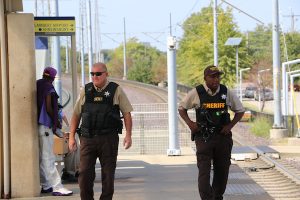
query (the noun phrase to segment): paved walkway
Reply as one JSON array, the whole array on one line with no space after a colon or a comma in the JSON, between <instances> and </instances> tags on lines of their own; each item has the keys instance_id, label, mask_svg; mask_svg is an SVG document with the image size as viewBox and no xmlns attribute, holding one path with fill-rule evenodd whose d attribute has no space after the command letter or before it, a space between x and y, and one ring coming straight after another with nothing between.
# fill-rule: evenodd
<instances>
[{"instance_id":1,"label":"paved walkway","mask_svg":"<svg viewBox=\"0 0 300 200\"><path fill-rule=\"evenodd\" d=\"M118 164L116 172L115 189L114 200L120 200L191 200L200 199L197 187L197 171L196 158L193 152L189 149L182 149L182 156L177 156L155 155L119 156L118 160ZM233 164L230 169L229 180L224 200L254 200L271 200L272 198L246 174L238 167ZM80 199L79 194L79 189L78 184L65 184L65 186L73 191L75 195L68 197L54 197L50 195L44 195L40 197L32 198L21 198L24 200L31 200L44 199L42 200L62 199L67 200L72 199ZM101 189L100 168L99 164L97 164L96 169L97 176L95 182L95 199L99 198Z\"/></svg>"}]
</instances>

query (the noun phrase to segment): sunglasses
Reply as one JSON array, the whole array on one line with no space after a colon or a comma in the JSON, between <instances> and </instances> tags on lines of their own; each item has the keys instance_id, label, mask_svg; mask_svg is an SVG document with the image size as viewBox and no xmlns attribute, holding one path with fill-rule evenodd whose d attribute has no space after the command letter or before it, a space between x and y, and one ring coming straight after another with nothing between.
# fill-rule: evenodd
<instances>
[{"instance_id":1,"label":"sunglasses","mask_svg":"<svg viewBox=\"0 0 300 200\"><path fill-rule=\"evenodd\" d=\"M95 76L94 75L96 76L100 76L104 73L106 72L90 72L91 76Z\"/></svg>"}]
</instances>

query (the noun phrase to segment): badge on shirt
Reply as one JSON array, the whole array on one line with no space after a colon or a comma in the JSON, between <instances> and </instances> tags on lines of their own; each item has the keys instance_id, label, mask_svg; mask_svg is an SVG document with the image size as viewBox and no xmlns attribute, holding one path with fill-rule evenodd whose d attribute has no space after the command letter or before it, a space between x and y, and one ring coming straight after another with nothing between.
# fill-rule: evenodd
<instances>
[{"instance_id":1,"label":"badge on shirt","mask_svg":"<svg viewBox=\"0 0 300 200\"><path fill-rule=\"evenodd\" d=\"M109 91L107 91L104 93L105 97L109 97L110 95Z\"/></svg>"},{"instance_id":2,"label":"badge on shirt","mask_svg":"<svg viewBox=\"0 0 300 200\"><path fill-rule=\"evenodd\" d=\"M226 94L222 94L221 97L222 99L226 99L227 98Z\"/></svg>"},{"instance_id":3,"label":"badge on shirt","mask_svg":"<svg viewBox=\"0 0 300 200\"><path fill-rule=\"evenodd\" d=\"M99 102L103 100L103 98L101 97L94 97L94 102Z\"/></svg>"}]
</instances>

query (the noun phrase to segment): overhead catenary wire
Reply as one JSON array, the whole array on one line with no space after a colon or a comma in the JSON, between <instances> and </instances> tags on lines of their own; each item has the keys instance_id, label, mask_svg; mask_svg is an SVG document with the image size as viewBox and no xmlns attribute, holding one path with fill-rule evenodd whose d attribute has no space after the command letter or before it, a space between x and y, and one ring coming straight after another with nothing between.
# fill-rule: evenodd
<instances>
[{"instance_id":1,"label":"overhead catenary wire","mask_svg":"<svg viewBox=\"0 0 300 200\"><path fill-rule=\"evenodd\" d=\"M159 43L160 43L160 44L165 46L166 44L165 43L161 41L156 38L152 37L149 33L146 32L142 32L142 33L155 41Z\"/></svg>"},{"instance_id":2,"label":"overhead catenary wire","mask_svg":"<svg viewBox=\"0 0 300 200\"><path fill-rule=\"evenodd\" d=\"M109 36L111 34L103 33L101 34L106 37L112 41L118 44L122 44L122 42L120 42Z\"/></svg>"},{"instance_id":3,"label":"overhead catenary wire","mask_svg":"<svg viewBox=\"0 0 300 200\"><path fill-rule=\"evenodd\" d=\"M253 16L242 10L230 3L224 0L220 0L223 2L235 9L251 18L263 25L265 24L265 23Z\"/></svg>"}]
</instances>

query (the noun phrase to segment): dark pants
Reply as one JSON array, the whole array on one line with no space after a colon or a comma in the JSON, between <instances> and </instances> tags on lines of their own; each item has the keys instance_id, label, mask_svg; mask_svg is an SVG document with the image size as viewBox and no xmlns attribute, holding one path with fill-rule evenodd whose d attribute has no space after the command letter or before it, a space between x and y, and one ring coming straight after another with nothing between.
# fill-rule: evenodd
<instances>
[{"instance_id":1,"label":"dark pants","mask_svg":"<svg viewBox=\"0 0 300 200\"><path fill-rule=\"evenodd\" d=\"M113 195L114 191L114 181L118 149L119 138L117 134L107 134L105 135L99 135L91 138L81 137L80 140L80 160L79 179L80 195L82 200L93 200L94 193L93 189L95 177L95 169L96 159L99 158L101 166L102 193L99 200L112 200Z\"/></svg>"},{"instance_id":2,"label":"dark pants","mask_svg":"<svg viewBox=\"0 0 300 200\"><path fill-rule=\"evenodd\" d=\"M229 169L230 165L231 152L233 143L231 135L227 135L215 134L210 140L206 142L202 139L200 135L196 135L195 140L197 152L197 164L199 172L198 179L198 188L200 196L202 200L222 200L225 191L228 178ZM213 178L212 185L210 185L210 181L211 161L213 161Z\"/></svg>"}]
</instances>

